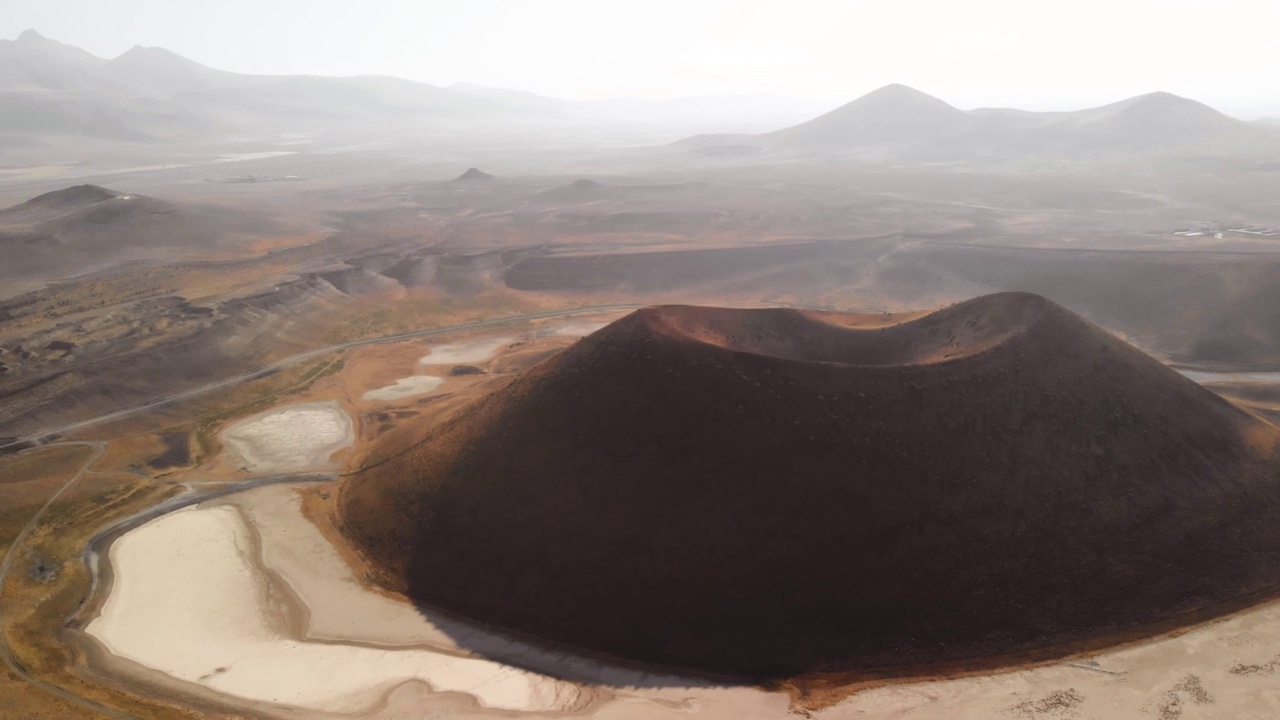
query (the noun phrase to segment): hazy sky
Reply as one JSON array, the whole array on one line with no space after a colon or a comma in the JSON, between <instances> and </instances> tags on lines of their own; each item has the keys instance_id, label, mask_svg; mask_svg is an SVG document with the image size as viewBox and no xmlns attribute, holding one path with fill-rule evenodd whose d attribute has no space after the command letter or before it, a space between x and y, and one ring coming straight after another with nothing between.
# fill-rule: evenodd
<instances>
[{"instance_id":1,"label":"hazy sky","mask_svg":"<svg viewBox=\"0 0 1280 720\"><path fill-rule=\"evenodd\" d=\"M136 44L162 46L213 67L251 73L389 74L442 85L464 81L576 98L769 92L808 97L837 104L889 82L906 83L963 107L999 105L1043 109L1065 109L1104 103L1147 91L1165 90L1196 98L1243 117L1280 113L1280 0L532 0L0 0L0 36L13 38L26 27L109 58Z\"/></svg>"}]
</instances>

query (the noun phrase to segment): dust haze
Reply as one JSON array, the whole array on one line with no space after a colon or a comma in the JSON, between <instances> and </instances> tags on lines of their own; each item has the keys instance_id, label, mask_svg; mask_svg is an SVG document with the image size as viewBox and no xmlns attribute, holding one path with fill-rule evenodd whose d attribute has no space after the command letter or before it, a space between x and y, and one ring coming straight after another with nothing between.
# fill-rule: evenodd
<instances>
[{"instance_id":1,"label":"dust haze","mask_svg":"<svg viewBox=\"0 0 1280 720\"><path fill-rule=\"evenodd\" d=\"M1276 9L1247 1L1219 11L1172 3L1058 13L990 1L977 8L833 9L763 2L615 9L563 0L542 7L488 0L464 8L248 6L226 16L132 2L133 15L55 1L0 23L0 195L0 661L0 704L39 717L737 717L1259 718L1280 712L1266 692L1280 647L1280 169L1280 56L1265 36Z\"/></svg>"}]
</instances>

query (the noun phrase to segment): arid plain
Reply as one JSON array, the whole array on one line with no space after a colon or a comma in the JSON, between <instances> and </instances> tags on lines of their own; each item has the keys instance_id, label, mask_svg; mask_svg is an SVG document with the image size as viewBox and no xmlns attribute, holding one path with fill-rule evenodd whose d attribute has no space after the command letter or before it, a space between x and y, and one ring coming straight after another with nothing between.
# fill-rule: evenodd
<instances>
[{"instance_id":1,"label":"arid plain","mask_svg":"<svg viewBox=\"0 0 1280 720\"><path fill-rule=\"evenodd\" d=\"M1040 294L1215 391L1271 436L1280 406L1280 236L1280 159L1270 142L1207 119L1192 149L1061 145L1037 155L1001 145L939 155L950 135L919 141L917 154L819 143L817 131L689 138L668 126L599 131L549 127L489 135L464 129L278 133L253 139L134 143L64 139L11 144L0 176L0 246L11 260L0 267L0 646L6 665L0 704L24 717L453 717L958 718L1272 718L1280 711L1280 606L1264 592L1222 616L1058 654L859 678L833 675L754 684L583 653L413 603L376 582L376 567L342 535L336 505L341 486L385 459L376 449L452 427L469 407L638 307L674 303L746 308L803 308L882 315L886 324L992 292L1022 291ZM854 111L900 118L919 116L930 102L895 87ZM1162 96L1110 112L1145 121L1181 100ZM968 114L964 131L977 138L984 116Z\"/></svg>"}]
</instances>

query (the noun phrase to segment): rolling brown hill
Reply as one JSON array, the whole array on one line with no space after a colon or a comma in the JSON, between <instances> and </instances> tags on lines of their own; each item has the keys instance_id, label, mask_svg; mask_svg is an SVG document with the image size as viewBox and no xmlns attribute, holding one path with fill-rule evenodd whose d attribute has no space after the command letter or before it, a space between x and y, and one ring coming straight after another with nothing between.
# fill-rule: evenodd
<instances>
[{"instance_id":1,"label":"rolling brown hill","mask_svg":"<svg viewBox=\"0 0 1280 720\"><path fill-rule=\"evenodd\" d=\"M122 194L113 190L90 184L84 184L69 187L41 194L17 205L0 210L0 222L7 224L32 224L55 219L70 212L103 202L119 198Z\"/></svg>"},{"instance_id":2,"label":"rolling brown hill","mask_svg":"<svg viewBox=\"0 0 1280 720\"><path fill-rule=\"evenodd\" d=\"M0 252L7 260L0 268L0 280L17 277L45 279L72 276L87 270L139 259L160 260L195 256L283 230L283 224L261 211L172 202L137 194L128 194L93 185L78 185L47 193L0 211Z\"/></svg>"},{"instance_id":3,"label":"rolling brown hill","mask_svg":"<svg viewBox=\"0 0 1280 720\"><path fill-rule=\"evenodd\" d=\"M1171 628L1259 600L1280 590L1280 433L1049 300L1025 293L1001 293L914 317L857 316L784 309L744 310L662 305L633 313L540 364L437 427L403 427L386 437L339 493L340 526L376 567L381 581L424 604L558 643L629 660L767 681L822 671L878 676L903 675L1040 657Z\"/></svg>"}]
</instances>

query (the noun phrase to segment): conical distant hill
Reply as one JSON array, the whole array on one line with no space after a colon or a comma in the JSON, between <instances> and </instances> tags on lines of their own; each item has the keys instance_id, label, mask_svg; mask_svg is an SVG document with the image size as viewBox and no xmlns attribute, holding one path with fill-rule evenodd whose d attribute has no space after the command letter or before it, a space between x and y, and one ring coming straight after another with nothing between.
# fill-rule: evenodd
<instances>
[{"instance_id":1,"label":"conical distant hill","mask_svg":"<svg viewBox=\"0 0 1280 720\"><path fill-rule=\"evenodd\" d=\"M966 114L939 99L903 85L893 84L874 91L810 121L760 137L767 144L785 147L835 150L854 147L906 144L933 140L961 133L970 123Z\"/></svg>"},{"instance_id":2,"label":"conical distant hill","mask_svg":"<svg viewBox=\"0 0 1280 720\"><path fill-rule=\"evenodd\" d=\"M1060 121L1045 128L1044 134L1049 140L1065 142L1085 150L1134 149L1184 146L1215 142L1230 142L1262 137L1263 133L1248 124L1224 114L1202 103L1165 92L1157 92L1136 97L1101 107L1070 113Z\"/></svg>"},{"instance_id":3,"label":"conical distant hill","mask_svg":"<svg viewBox=\"0 0 1280 720\"><path fill-rule=\"evenodd\" d=\"M494 176L475 167L469 168L455 179L455 181L489 180L494 178Z\"/></svg>"},{"instance_id":4,"label":"conical distant hill","mask_svg":"<svg viewBox=\"0 0 1280 720\"><path fill-rule=\"evenodd\" d=\"M0 267L0 279L70 277L92 268L100 269L129 260L191 257L220 248L232 248L244 242L282 231L282 226L269 216L256 211L177 202L85 184L48 192L11 207L0 209L0 250L7 260Z\"/></svg>"},{"instance_id":5,"label":"conical distant hill","mask_svg":"<svg viewBox=\"0 0 1280 720\"><path fill-rule=\"evenodd\" d=\"M89 184L82 184L44 193L18 205L0 211L4 213L28 212L41 210L50 212L61 211L78 208L119 197L120 193L106 188Z\"/></svg>"},{"instance_id":6,"label":"conical distant hill","mask_svg":"<svg viewBox=\"0 0 1280 720\"><path fill-rule=\"evenodd\" d=\"M1272 596L1280 587L1280 484L1277 474L1278 431L1047 299L1007 292L908 317L860 316L785 309L742 310L663 305L634 312L535 367L440 426L405 426L381 439L362 472L346 480L339 497L340 525L387 585L424 604L552 642L629 660L765 680L822 672L903 675L1063 653L1168 629Z\"/></svg>"},{"instance_id":7,"label":"conical distant hill","mask_svg":"<svg viewBox=\"0 0 1280 720\"><path fill-rule=\"evenodd\" d=\"M1232 118L1202 103L1165 92L1155 92L1098 107L1068 112L1031 112L992 108L962 111L937 98L902 85L888 85L807 122L753 138L748 142L770 150L804 154L848 154L922 161L970 161L1065 157L1075 159L1178 153L1198 155L1274 154L1280 143L1263 123L1248 123ZM681 141L681 147L693 147L697 137Z\"/></svg>"}]
</instances>

